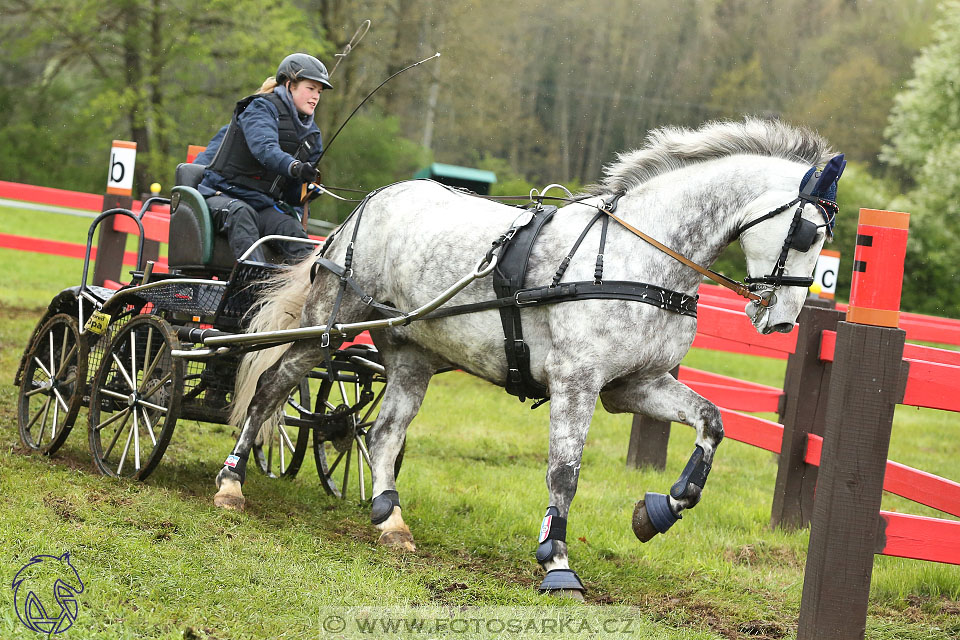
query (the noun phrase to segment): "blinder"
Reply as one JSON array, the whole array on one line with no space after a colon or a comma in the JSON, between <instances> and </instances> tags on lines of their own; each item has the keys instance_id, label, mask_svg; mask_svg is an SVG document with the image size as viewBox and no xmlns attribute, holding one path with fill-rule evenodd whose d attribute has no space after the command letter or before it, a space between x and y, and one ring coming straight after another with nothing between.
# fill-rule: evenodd
<instances>
[{"instance_id":1,"label":"blinder","mask_svg":"<svg viewBox=\"0 0 960 640\"><path fill-rule=\"evenodd\" d=\"M769 307L774 300L773 291L780 286L794 286L807 288L813 284L813 277L783 276L789 249L804 253L810 250L817 238L818 230L823 226L828 236L832 238L838 207L835 200L838 180L846 164L842 153L829 161L822 172L818 172L814 167L804 176L797 198L782 206L748 223L739 229L738 236L751 227L779 214L798 204L779 257L770 274L757 278L746 278L745 282L751 285L753 291L771 291ZM824 223L819 225L802 217L803 206L813 204L824 219Z\"/></svg>"},{"instance_id":2,"label":"blinder","mask_svg":"<svg viewBox=\"0 0 960 640\"><path fill-rule=\"evenodd\" d=\"M812 246L817 236L818 225L811 221L800 217L795 224L795 227L792 232L788 237L790 248L803 253L807 252Z\"/></svg>"}]
</instances>

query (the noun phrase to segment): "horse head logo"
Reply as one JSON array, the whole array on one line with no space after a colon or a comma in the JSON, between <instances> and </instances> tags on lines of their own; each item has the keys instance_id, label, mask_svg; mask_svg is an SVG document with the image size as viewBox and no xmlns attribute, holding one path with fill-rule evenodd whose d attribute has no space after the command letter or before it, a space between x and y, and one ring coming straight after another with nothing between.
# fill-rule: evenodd
<instances>
[{"instance_id":1,"label":"horse head logo","mask_svg":"<svg viewBox=\"0 0 960 640\"><path fill-rule=\"evenodd\" d=\"M68 551L61 556L38 555L34 557L20 569L14 578L12 585L17 616L25 626L33 631L46 634L50 637L68 629L76 619L78 611L77 596L85 590L82 580L70 561L70 555Z\"/></svg>"}]
</instances>

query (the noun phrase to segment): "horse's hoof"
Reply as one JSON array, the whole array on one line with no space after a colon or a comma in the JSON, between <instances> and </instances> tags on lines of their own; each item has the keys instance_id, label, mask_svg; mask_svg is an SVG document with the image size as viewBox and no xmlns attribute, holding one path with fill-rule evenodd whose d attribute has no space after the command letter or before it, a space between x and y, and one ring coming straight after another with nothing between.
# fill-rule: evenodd
<instances>
[{"instance_id":1,"label":"horse's hoof","mask_svg":"<svg viewBox=\"0 0 960 640\"><path fill-rule=\"evenodd\" d=\"M391 530L389 531L384 531L380 536L378 540L378 544L394 549L411 552L417 551L412 535L408 531L398 530Z\"/></svg>"},{"instance_id":2,"label":"horse's hoof","mask_svg":"<svg viewBox=\"0 0 960 640\"><path fill-rule=\"evenodd\" d=\"M214 498L214 503L217 507L230 510L243 511L245 504L245 500L242 494L240 482L223 478L220 483L220 488Z\"/></svg>"},{"instance_id":3,"label":"horse's hoof","mask_svg":"<svg viewBox=\"0 0 960 640\"><path fill-rule=\"evenodd\" d=\"M571 569L554 569L547 572L539 588L540 592L549 594L556 597L564 597L574 599L580 601L584 600L583 593L585 589L582 582L577 574Z\"/></svg>"},{"instance_id":4,"label":"horse's hoof","mask_svg":"<svg viewBox=\"0 0 960 640\"><path fill-rule=\"evenodd\" d=\"M680 514L674 513L670 506L669 498L665 495L651 492L647 492L644 498L639 501L636 505L633 517L633 529L635 534L641 542L647 542L658 533L665 533L675 522L681 518Z\"/></svg>"},{"instance_id":5,"label":"horse's hoof","mask_svg":"<svg viewBox=\"0 0 960 640\"><path fill-rule=\"evenodd\" d=\"M647 542L653 538L658 532L651 521L646 508L645 500L641 499L636 504L633 515L632 524L633 531L638 539L643 543Z\"/></svg>"}]
</instances>

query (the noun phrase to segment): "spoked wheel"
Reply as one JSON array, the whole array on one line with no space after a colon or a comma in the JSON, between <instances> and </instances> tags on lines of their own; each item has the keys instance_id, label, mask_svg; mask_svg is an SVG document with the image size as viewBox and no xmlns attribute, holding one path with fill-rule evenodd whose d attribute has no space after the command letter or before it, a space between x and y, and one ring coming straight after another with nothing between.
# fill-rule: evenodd
<instances>
[{"instance_id":1,"label":"spoked wheel","mask_svg":"<svg viewBox=\"0 0 960 640\"><path fill-rule=\"evenodd\" d=\"M92 455L98 470L107 475L144 480L158 464L170 440L179 415L184 385L184 361L171 357L171 350L179 346L172 328L157 316L143 315L130 320L117 334L109 345L92 384L89 417L89 442Z\"/></svg>"},{"instance_id":2,"label":"spoked wheel","mask_svg":"<svg viewBox=\"0 0 960 640\"><path fill-rule=\"evenodd\" d=\"M387 380L380 372L350 360L349 354L340 353L333 361L334 381L322 379L315 408L317 414L323 413L323 424L315 428L313 446L318 474L322 485L328 493L342 499L353 496L365 501L372 498L371 462L367 446L369 433L376 421ZM395 464L395 474L399 472L403 454L402 448ZM375 352L362 356L369 359Z\"/></svg>"},{"instance_id":3,"label":"spoked wheel","mask_svg":"<svg viewBox=\"0 0 960 640\"><path fill-rule=\"evenodd\" d=\"M44 324L29 347L19 390L17 418L21 441L28 448L48 455L53 453L63 444L70 432L82 403L83 389L86 380L87 358L81 344L81 340L76 319L66 314L55 314Z\"/></svg>"},{"instance_id":4,"label":"spoked wheel","mask_svg":"<svg viewBox=\"0 0 960 640\"><path fill-rule=\"evenodd\" d=\"M309 445L310 427L298 427L288 423L286 418L299 418L310 412L310 390L308 378L304 378L285 403L283 409L283 417L272 431L272 437L263 445L253 445L253 456L260 470L269 477L294 478L299 471Z\"/></svg>"}]
</instances>

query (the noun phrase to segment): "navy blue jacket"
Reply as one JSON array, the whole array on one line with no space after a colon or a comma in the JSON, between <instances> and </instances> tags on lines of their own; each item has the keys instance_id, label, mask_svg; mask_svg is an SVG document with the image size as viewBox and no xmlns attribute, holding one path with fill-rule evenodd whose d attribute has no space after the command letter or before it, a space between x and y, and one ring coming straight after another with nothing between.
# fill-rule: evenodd
<instances>
[{"instance_id":1,"label":"navy blue jacket","mask_svg":"<svg viewBox=\"0 0 960 640\"><path fill-rule=\"evenodd\" d=\"M253 100L237 119L251 153L267 169L290 177L289 170L295 159L280 148L278 129L279 114L275 106L267 99L259 98ZM212 171L207 171L198 189L206 198L219 192L241 199L255 209L260 210L276 205L277 201L268 194L249 188L230 183L226 178ZM205 151L195 159L195 163L208 164L212 161L229 125L224 125L209 142ZM282 195L283 200L292 205L299 203L302 183L298 180L292 180L289 187ZM322 148L322 138L317 139L321 142L314 147L307 160L312 163L318 161ZM320 133L315 123L311 122L311 126L304 131L301 140L314 132Z\"/></svg>"}]
</instances>

